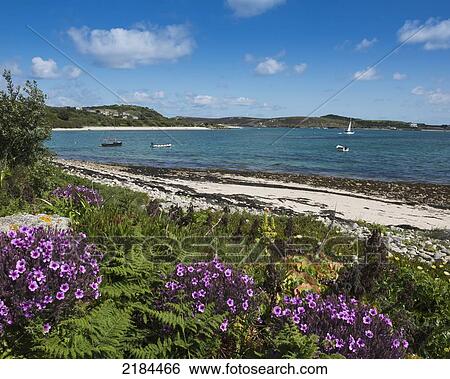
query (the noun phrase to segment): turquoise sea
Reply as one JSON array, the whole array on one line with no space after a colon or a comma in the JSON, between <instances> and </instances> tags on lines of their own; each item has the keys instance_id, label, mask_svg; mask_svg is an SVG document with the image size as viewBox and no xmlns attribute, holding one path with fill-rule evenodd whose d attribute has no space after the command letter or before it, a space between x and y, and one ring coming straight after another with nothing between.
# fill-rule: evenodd
<instances>
[{"instance_id":1,"label":"turquoise sea","mask_svg":"<svg viewBox=\"0 0 450 379\"><path fill-rule=\"evenodd\" d=\"M450 184L450 132L436 131L360 130L353 135L342 135L335 129L242 128L221 130L127 131L54 131L48 145L60 158L121 163L158 167L197 168L211 168L289 173L313 174L383 180L424 182ZM123 146L115 148L103 148L99 146L103 139L108 137L116 138L123 141ZM152 149L149 144L153 143L172 143L172 149ZM335 148L338 143L349 147L350 151L346 153L337 152Z\"/></svg>"}]
</instances>

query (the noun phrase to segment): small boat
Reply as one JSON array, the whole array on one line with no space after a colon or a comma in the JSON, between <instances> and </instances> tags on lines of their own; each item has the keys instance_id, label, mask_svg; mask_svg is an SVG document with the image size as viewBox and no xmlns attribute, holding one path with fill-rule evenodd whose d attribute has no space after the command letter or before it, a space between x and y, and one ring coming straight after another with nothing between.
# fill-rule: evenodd
<instances>
[{"instance_id":1,"label":"small boat","mask_svg":"<svg viewBox=\"0 0 450 379\"><path fill-rule=\"evenodd\" d=\"M171 148L172 146L173 145L169 143L163 144L159 144L151 143L151 147L154 148Z\"/></svg>"},{"instance_id":2,"label":"small boat","mask_svg":"<svg viewBox=\"0 0 450 379\"><path fill-rule=\"evenodd\" d=\"M343 133L343 134L352 135L355 133L352 129L352 121L351 118L349 124L347 128Z\"/></svg>"},{"instance_id":3,"label":"small boat","mask_svg":"<svg viewBox=\"0 0 450 379\"><path fill-rule=\"evenodd\" d=\"M101 147L117 147L122 146L122 141L115 139L106 139L101 143Z\"/></svg>"},{"instance_id":4,"label":"small boat","mask_svg":"<svg viewBox=\"0 0 450 379\"><path fill-rule=\"evenodd\" d=\"M348 152L350 150L349 147L342 145L337 145L336 148L337 151L342 152Z\"/></svg>"}]
</instances>

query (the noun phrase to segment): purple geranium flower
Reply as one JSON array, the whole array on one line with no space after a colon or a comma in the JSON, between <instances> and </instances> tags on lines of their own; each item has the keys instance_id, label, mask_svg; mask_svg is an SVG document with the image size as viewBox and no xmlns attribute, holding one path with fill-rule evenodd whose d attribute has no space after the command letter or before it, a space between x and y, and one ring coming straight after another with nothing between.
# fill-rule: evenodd
<instances>
[{"instance_id":1,"label":"purple geranium flower","mask_svg":"<svg viewBox=\"0 0 450 379\"><path fill-rule=\"evenodd\" d=\"M28 289L33 292L36 291L39 287L36 281L31 281L28 286Z\"/></svg>"},{"instance_id":2,"label":"purple geranium flower","mask_svg":"<svg viewBox=\"0 0 450 379\"><path fill-rule=\"evenodd\" d=\"M84 291L82 289L78 288L77 289L75 292L75 298L78 299L82 299L84 296Z\"/></svg>"}]
</instances>

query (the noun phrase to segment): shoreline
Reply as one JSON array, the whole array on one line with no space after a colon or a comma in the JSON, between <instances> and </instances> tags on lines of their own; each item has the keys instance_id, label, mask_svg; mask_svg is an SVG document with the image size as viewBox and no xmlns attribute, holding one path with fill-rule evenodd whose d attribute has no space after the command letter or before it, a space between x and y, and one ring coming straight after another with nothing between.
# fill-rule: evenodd
<instances>
[{"instance_id":1,"label":"shoreline","mask_svg":"<svg viewBox=\"0 0 450 379\"><path fill-rule=\"evenodd\" d=\"M165 126L161 127L155 126L85 126L69 128L52 128L52 131L121 131L142 131L165 130L218 130L237 129L248 128L261 129L259 128L270 129L286 128L295 129L324 129L323 127L317 126L310 126L306 127L300 126L257 126L217 124L219 127L191 126ZM370 131L390 131L394 132L403 131L413 131L418 132L422 131L439 132L450 132L450 130L444 129L425 129L403 128L393 129L372 127L370 128L355 128L355 130ZM330 126L325 129L338 130L342 129L341 126Z\"/></svg>"},{"instance_id":2,"label":"shoreline","mask_svg":"<svg viewBox=\"0 0 450 379\"><path fill-rule=\"evenodd\" d=\"M85 126L77 128L52 128L52 131L115 131L140 131L175 130L187 130L191 131L196 130L210 130L233 129L240 129L241 127L234 126L230 126L217 128L204 127L200 126L197 127L181 126L165 127L137 126Z\"/></svg>"},{"instance_id":3,"label":"shoreline","mask_svg":"<svg viewBox=\"0 0 450 379\"><path fill-rule=\"evenodd\" d=\"M150 197L172 204L188 207L191 203L199 209L228 206L239 210L260 211L267 207L277 213L300 213L348 221L362 221L390 226L401 226L420 229L448 229L450 225L450 185L386 182L289 174L272 174L268 173L219 170L174 169L57 159L54 162L70 173L102 184L125 187L140 192L146 192Z\"/></svg>"}]
</instances>

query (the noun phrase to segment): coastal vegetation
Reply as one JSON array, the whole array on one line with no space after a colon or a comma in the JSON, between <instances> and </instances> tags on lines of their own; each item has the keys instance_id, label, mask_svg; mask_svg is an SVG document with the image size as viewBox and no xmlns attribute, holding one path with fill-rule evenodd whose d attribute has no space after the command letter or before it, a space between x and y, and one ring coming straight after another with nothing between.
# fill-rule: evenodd
<instances>
[{"instance_id":1,"label":"coastal vegetation","mask_svg":"<svg viewBox=\"0 0 450 379\"><path fill-rule=\"evenodd\" d=\"M0 194L0 216L22 213L43 214L42 226L8 225L0 234L0 358L441 358L450 358L450 292L449 269L446 263L425 264L390 252L382 239L383 227L373 226L372 236L365 240L353 238L311 216L275 215L268 210L262 213L232 212L228 207L218 210L184 209L175 204L166 207L144 194L117 187L97 184L68 174L50 162L42 143L48 136L48 125L42 115L44 111L43 95L32 82L24 95L10 82L0 99L0 127L4 141L17 141L18 136L30 137L27 153L11 148L3 160ZM50 226L57 215L70 219L70 229L56 229Z\"/></svg>"},{"instance_id":2,"label":"coastal vegetation","mask_svg":"<svg viewBox=\"0 0 450 379\"><path fill-rule=\"evenodd\" d=\"M158 127L187 126L194 126L190 122L183 120L170 119L164 116L152 109L146 107L131 105L115 105L108 105L85 107L46 107L46 114L48 122L53 128L80 128L84 126L100 127L101 126L133 126L137 127L141 126Z\"/></svg>"}]
</instances>

